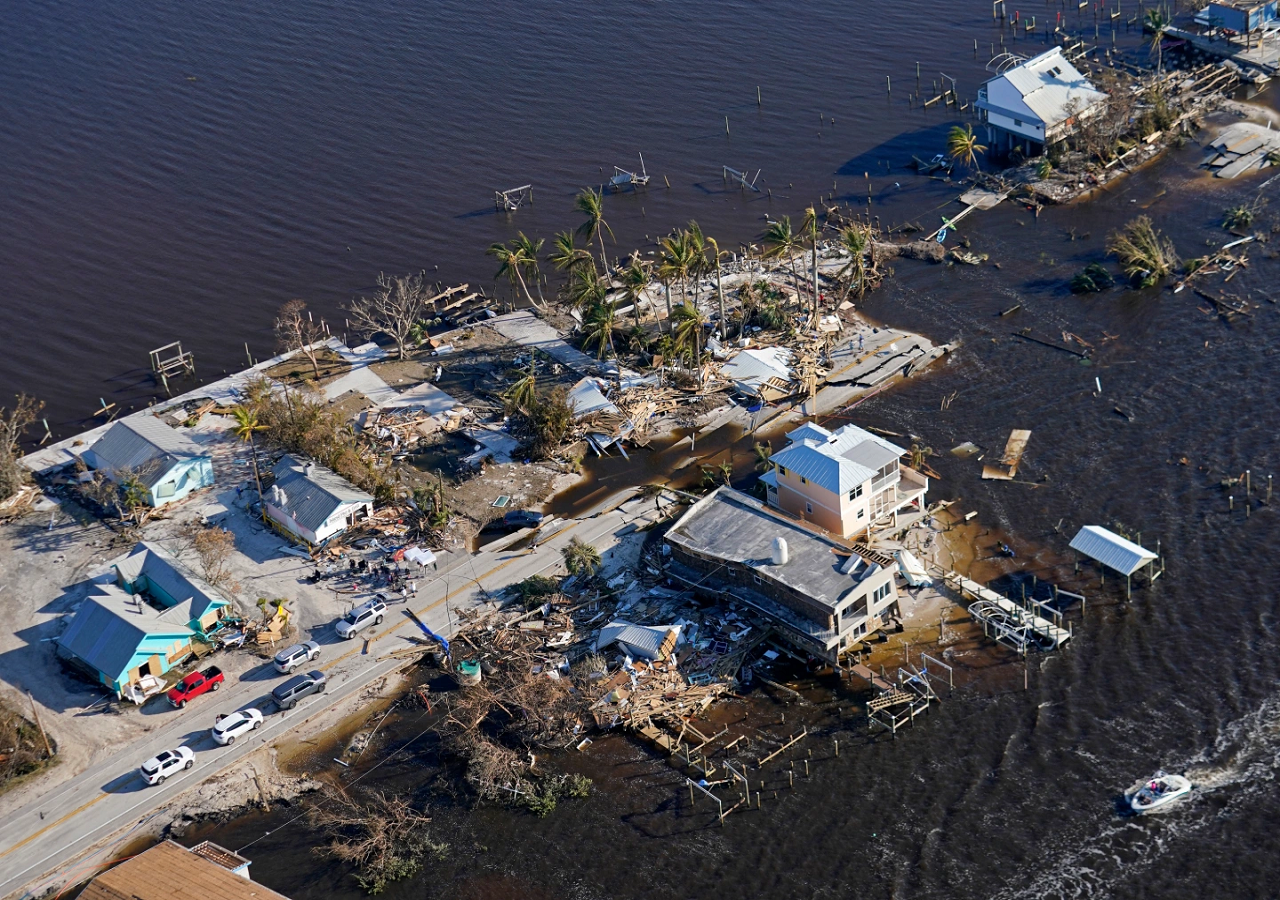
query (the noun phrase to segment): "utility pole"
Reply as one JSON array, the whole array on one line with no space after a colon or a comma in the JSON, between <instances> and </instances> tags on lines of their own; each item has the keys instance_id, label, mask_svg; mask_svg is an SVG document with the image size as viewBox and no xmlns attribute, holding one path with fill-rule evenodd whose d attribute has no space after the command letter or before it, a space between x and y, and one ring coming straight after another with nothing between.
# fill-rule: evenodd
<instances>
[{"instance_id":1,"label":"utility pole","mask_svg":"<svg viewBox=\"0 0 1280 900\"><path fill-rule=\"evenodd\" d=\"M28 691L28 696L31 703L34 719L42 739L46 753L46 758L52 759L54 755L48 739L40 721L36 704L30 691Z\"/></svg>"}]
</instances>

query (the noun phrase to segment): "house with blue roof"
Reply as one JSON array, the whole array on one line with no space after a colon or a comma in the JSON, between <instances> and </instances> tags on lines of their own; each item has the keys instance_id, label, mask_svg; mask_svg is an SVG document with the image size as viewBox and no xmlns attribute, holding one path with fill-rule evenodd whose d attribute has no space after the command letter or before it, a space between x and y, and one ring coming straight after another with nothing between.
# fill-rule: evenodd
<instances>
[{"instance_id":1,"label":"house with blue roof","mask_svg":"<svg viewBox=\"0 0 1280 900\"><path fill-rule=\"evenodd\" d=\"M929 478L900 462L907 451L887 440L850 423L833 432L809 422L788 433L788 446L770 456L770 469L760 479L766 486L766 503L845 538L869 531L873 525L889 522L896 524L901 511L912 507L922 510Z\"/></svg>"},{"instance_id":2,"label":"house with blue roof","mask_svg":"<svg viewBox=\"0 0 1280 900\"><path fill-rule=\"evenodd\" d=\"M146 502L155 508L182 499L194 491L214 484L212 457L207 450L152 415L129 416L116 422L81 455L86 465L118 483L135 479L144 489Z\"/></svg>"},{"instance_id":3,"label":"house with blue roof","mask_svg":"<svg viewBox=\"0 0 1280 900\"><path fill-rule=\"evenodd\" d=\"M127 557L114 565L114 582L96 583L83 603L71 617L57 644L61 655L119 694L146 675L160 677L190 655L198 643L211 643L210 635L231 610L230 601L184 566L178 559L156 544L141 541Z\"/></svg>"}]
</instances>

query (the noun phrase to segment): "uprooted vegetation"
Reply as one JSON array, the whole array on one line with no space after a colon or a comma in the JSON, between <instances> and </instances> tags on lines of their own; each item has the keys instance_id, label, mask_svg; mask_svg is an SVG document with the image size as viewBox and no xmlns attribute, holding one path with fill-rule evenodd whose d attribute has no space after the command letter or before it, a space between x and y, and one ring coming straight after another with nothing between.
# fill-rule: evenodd
<instances>
[{"instance_id":1,"label":"uprooted vegetation","mask_svg":"<svg viewBox=\"0 0 1280 900\"><path fill-rule=\"evenodd\" d=\"M49 763L51 746L47 748L37 726L0 702L0 791L12 784L15 780L39 770Z\"/></svg>"},{"instance_id":2,"label":"uprooted vegetation","mask_svg":"<svg viewBox=\"0 0 1280 900\"><path fill-rule=\"evenodd\" d=\"M27 474L20 463L19 443L27 429L36 422L43 407L43 403L23 394L17 396L11 409L0 408L0 501L5 500L17 493L27 481Z\"/></svg>"},{"instance_id":3,"label":"uprooted vegetation","mask_svg":"<svg viewBox=\"0 0 1280 900\"><path fill-rule=\"evenodd\" d=\"M1126 275L1135 286L1150 287L1179 268L1180 261L1172 242L1158 231L1147 216L1139 216L1108 237L1107 251L1117 257Z\"/></svg>"},{"instance_id":4,"label":"uprooted vegetation","mask_svg":"<svg viewBox=\"0 0 1280 900\"><path fill-rule=\"evenodd\" d=\"M429 829L430 817L416 809L408 798L392 796L377 791L355 796L344 790L330 788L325 791L324 797L309 809L311 824L324 833L328 842L313 851L352 865L356 881L371 895L381 894L391 883L410 878L419 871L427 857L443 858L449 845L432 840Z\"/></svg>"}]
</instances>

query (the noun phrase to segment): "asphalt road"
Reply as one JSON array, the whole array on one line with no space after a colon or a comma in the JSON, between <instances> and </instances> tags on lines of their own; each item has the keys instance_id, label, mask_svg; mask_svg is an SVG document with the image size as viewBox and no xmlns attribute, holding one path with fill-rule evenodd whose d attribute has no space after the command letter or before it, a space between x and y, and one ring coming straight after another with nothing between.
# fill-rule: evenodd
<instances>
[{"instance_id":1,"label":"asphalt road","mask_svg":"<svg viewBox=\"0 0 1280 900\"><path fill-rule=\"evenodd\" d=\"M620 538L655 521L654 502L635 500L592 518L551 524L536 549L486 551L456 560L420 588L418 595L406 604L394 603L384 624L346 642L333 635L314 664L298 670L322 669L328 677L327 692L304 699L290 712L277 712L269 691L283 679L269 661L215 692L195 699L185 708L160 717L164 722L132 744L23 806L0 823L0 897L8 898L39 881L46 884L61 879L83 855L192 787L222 771L255 750L278 739L300 723L406 664L406 659L388 655L413 646L406 638L423 637L409 610L436 633L451 634L456 610L483 603L489 594L562 563L560 549L575 536L605 553ZM195 752L195 766L170 777L161 785L148 788L137 770L141 763L158 752L186 745ZM258 707L265 715L263 726L224 748L209 736L216 715L249 707Z\"/></svg>"}]
</instances>

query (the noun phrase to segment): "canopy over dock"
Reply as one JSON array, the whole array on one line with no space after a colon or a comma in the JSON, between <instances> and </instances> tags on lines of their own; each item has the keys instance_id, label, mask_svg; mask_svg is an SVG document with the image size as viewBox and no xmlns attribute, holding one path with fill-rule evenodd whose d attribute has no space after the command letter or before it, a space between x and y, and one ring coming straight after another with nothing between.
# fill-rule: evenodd
<instances>
[{"instance_id":1,"label":"canopy over dock","mask_svg":"<svg viewBox=\"0 0 1280 900\"><path fill-rule=\"evenodd\" d=\"M1101 526L1084 526L1070 543L1070 547L1103 565L1126 576L1130 575L1157 559L1157 554Z\"/></svg>"}]
</instances>

